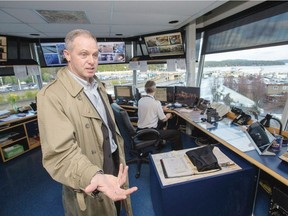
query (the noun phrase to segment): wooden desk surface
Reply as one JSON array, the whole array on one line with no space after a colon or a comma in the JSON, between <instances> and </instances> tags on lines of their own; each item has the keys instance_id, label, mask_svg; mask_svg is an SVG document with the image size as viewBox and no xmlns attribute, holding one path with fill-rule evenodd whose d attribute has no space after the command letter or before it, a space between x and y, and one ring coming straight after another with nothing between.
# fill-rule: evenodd
<instances>
[{"instance_id":1,"label":"wooden desk surface","mask_svg":"<svg viewBox=\"0 0 288 216\"><path fill-rule=\"evenodd\" d=\"M33 112L29 112L24 114L26 115L21 117L16 114L12 114L9 116L5 118L0 119L0 127L11 124L16 123L23 121L27 121L29 120L37 117L37 114L31 113Z\"/></svg>"}]
</instances>

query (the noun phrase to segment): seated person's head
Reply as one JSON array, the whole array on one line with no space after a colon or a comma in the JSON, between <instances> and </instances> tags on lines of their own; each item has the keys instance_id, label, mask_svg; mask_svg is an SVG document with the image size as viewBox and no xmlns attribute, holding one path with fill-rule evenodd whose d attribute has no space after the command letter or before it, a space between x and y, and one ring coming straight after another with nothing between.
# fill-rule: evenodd
<instances>
[{"instance_id":1,"label":"seated person's head","mask_svg":"<svg viewBox=\"0 0 288 216\"><path fill-rule=\"evenodd\" d=\"M145 92L148 94L152 93L156 91L156 83L154 81L150 80L146 82L145 87Z\"/></svg>"}]
</instances>

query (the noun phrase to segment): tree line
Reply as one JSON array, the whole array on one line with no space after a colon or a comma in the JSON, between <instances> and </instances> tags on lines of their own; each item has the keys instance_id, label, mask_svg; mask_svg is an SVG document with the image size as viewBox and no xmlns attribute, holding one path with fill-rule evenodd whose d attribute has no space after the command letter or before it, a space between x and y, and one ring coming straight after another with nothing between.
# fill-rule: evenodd
<instances>
[{"instance_id":1,"label":"tree line","mask_svg":"<svg viewBox=\"0 0 288 216\"><path fill-rule=\"evenodd\" d=\"M205 63L205 67L225 67L246 66L261 66L280 65L285 65L285 62L288 60L269 61L265 60L250 60L234 59L236 60L232 60L214 61L206 61Z\"/></svg>"}]
</instances>

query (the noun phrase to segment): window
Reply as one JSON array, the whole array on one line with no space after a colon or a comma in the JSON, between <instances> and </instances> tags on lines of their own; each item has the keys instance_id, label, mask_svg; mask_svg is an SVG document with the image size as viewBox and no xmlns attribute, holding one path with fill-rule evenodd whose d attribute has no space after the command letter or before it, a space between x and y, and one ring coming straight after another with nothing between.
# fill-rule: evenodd
<instances>
[{"instance_id":1,"label":"window","mask_svg":"<svg viewBox=\"0 0 288 216\"><path fill-rule=\"evenodd\" d=\"M17 80L15 76L2 76L4 77L0 77L0 110L8 110L17 109L17 107L23 107L28 106L31 102L35 102L35 98L37 93L38 93L38 87L37 82L35 76L30 76L26 78L18 79Z\"/></svg>"},{"instance_id":2,"label":"window","mask_svg":"<svg viewBox=\"0 0 288 216\"><path fill-rule=\"evenodd\" d=\"M202 79L201 82L201 96L211 101L222 102L230 106L236 106L261 119L268 113L280 119L282 116L288 93L287 89L288 87L288 52L287 54L288 45L284 45L278 46L230 52L206 55Z\"/></svg>"}]
</instances>

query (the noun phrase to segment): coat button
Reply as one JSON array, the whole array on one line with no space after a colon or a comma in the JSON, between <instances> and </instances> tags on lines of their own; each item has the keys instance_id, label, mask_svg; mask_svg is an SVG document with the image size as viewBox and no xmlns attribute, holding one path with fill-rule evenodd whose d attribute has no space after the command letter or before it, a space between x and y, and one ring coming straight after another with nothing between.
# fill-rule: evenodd
<instances>
[{"instance_id":1,"label":"coat button","mask_svg":"<svg viewBox=\"0 0 288 216\"><path fill-rule=\"evenodd\" d=\"M82 100L82 98L80 94L77 96L78 101L79 100Z\"/></svg>"},{"instance_id":2,"label":"coat button","mask_svg":"<svg viewBox=\"0 0 288 216\"><path fill-rule=\"evenodd\" d=\"M90 126L88 123L86 124L85 125L86 128L90 128Z\"/></svg>"}]
</instances>

